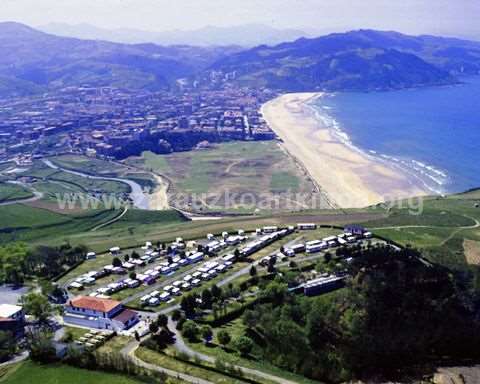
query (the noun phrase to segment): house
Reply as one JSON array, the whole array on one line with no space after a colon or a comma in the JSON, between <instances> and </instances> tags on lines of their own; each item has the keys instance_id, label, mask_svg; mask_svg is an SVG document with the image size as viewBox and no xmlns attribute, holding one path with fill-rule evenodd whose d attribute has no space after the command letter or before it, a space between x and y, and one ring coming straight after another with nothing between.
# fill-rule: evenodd
<instances>
[{"instance_id":1,"label":"house","mask_svg":"<svg viewBox=\"0 0 480 384\"><path fill-rule=\"evenodd\" d=\"M109 249L110 253L114 256L119 254L120 252L120 247L116 246L114 247L113 247Z\"/></svg>"},{"instance_id":2,"label":"house","mask_svg":"<svg viewBox=\"0 0 480 384\"><path fill-rule=\"evenodd\" d=\"M317 225L314 223L298 223L297 226L298 229L301 230L313 230L317 228Z\"/></svg>"},{"instance_id":3,"label":"house","mask_svg":"<svg viewBox=\"0 0 480 384\"><path fill-rule=\"evenodd\" d=\"M0 304L0 331L9 332L16 338L20 338L24 336L25 314L22 307L20 306L8 304Z\"/></svg>"},{"instance_id":4,"label":"house","mask_svg":"<svg viewBox=\"0 0 480 384\"><path fill-rule=\"evenodd\" d=\"M307 296L315 296L335 290L341 288L345 285L345 277L336 276L332 275L333 276L323 277L308 281L303 285L304 293Z\"/></svg>"},{"instance_id":5,"label":"house","mask_svg":"<svg viewBox=\"0 0 480 384\"><path fill-rule=\"evenodd\" d=\"M71 300L66 304L63 319L65 323L88 327L90 328L105 329L116 331L125 330L138 323L139 318L136 312L129 309L125 309L121 303L115 300L86 296L80 296Z\"/></svg>"},{"instance_id":6,"label":"house","mask_svg":"<svg viewBox=\"0 0 480 384\"><path fill-rule=\"evenodd\" d=\"M265 233L272 233L277 231L278 229L278 227L276 226L265 226L262 228L262 232Z\"/></svg>"},{"instance_id":7,"label":"house","mask_svg":"<svg viewBox=\"0 0 480 384\"><path fill-rule=\"evenodd\" d=\"M344 227L344 231L345 233L349 233L358 236L363 236L366 231L366 230L363 226L356 224L351 224Z\"/></svg>"}]
</instances>

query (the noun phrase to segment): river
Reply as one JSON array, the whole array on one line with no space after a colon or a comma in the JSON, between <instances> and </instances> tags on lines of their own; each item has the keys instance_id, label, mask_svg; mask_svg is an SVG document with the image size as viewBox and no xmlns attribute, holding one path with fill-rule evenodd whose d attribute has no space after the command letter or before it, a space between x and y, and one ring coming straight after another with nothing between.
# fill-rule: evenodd
<instances>
[{"instance_id":1,"label":"river","mask_svg":"<svg viewBox=\"0 0 480 384\"><path fill-rule=\"evenodd\" d=\"M119 182L129 185L131 189L131 191L129 195L132 201L134 206L139 209L150 210L150 200L148 195L137 182L131 180L113 177L94 176L77 171L70 170L56 165L47 159L42 159L43 163L49 167L55 169L68 173L82 177L98 180L103 180Z\"/></svg>"}]
</instances>

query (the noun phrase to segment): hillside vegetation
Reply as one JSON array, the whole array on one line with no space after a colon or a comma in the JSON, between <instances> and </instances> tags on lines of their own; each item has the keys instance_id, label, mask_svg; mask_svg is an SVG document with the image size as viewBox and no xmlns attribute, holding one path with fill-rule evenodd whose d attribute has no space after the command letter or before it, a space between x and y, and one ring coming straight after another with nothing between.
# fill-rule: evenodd
<instances>
[{"instance_id":1,"label":"hillside vegetation","mask_svg":"<svg viewBox=\"0 0 480 384\"><path fill-rule=\"evenodd\" d=\"M480 43L467 41L426 36L413 37L394 32L384 32L368 30L346 32L310 39L305 38L271 47L261 46L233 54L219 60L211 68L236 74L234 82L242 84L261 85L286 91L345 90L389 90L429 85L450 84L456 82L456 74L478 74L480 67Z\"/></svg>"}]
</instances>

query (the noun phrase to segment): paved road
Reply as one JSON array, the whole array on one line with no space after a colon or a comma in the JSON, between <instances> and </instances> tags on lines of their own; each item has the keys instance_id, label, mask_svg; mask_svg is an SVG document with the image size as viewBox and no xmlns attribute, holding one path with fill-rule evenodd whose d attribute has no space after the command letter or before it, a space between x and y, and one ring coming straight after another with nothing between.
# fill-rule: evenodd
<instances>
[{"instance_id":1,"label":"paved road","mask_svg":"<svg viewBox=\"0 0 480 384\"><path fill-rule=\"evenodd\" d=\"M250 269L252 265L257 265L260 263L261 259L248 265L234 273L225 277L224 279L220 280L216 285L220 287L225 285L245 274L249 273ZM197 265L185 272L180 275L177 275L173 278L154 285L148 292L155 290L170 284L174 281L178 280L197 269ZM156 315L161 314L169 314L175 310L180 309L180 305L176 304L162 309L156 312ZM122 301L123 304L126 304L147 294L147 291L142 291ZM289 246L299 241L303 236L300 236L290 241L283 246ZM215 259L211 259L214 261L222 256L225 253L223 253ZM279 250L272 252L273 255Z\"/></svg>"},{"instance_id":2,"label":"paved road","mask_svg":"<svg viewBox=\"0 0 480 384\"><path fill-rule=\"evenodd\" d=\"M0 294L1 302L7 304L17 305L19 302L22 296L28 293L29 289L29 287L24 286L17 288L12 288L11 286L3 285L4 286L0 286Z\"/></svg>"},{"instance_id":3,"label":"paved road","mask_svg":"<svg viewBox=\"0 0 480 384\"><path fill-rule=\"evenodd\" d=\"M136 365L145 369L152 371L160 372L172 377L178 378L187 382L194 384L215 384L212 382L199 378L159 366L152 364L146 362L142 360L135 356L135 352L139 345L138 341L132 341L126 346L121 350L121 354L126 358L131 361Z\"/></svg>"},{"instance_id":4,"label":"paved road","mask_svg":"<svg viewBox=\"0 0 480 384\"><path fill-rule=\"evenodd\" d=\"M0 367L2 367L18 363L25 360L29 357L29 353L28 351L24 351L19 354L15 355L13 358L8 361L1 363L0 362Z\"/></svg>"},{"instance_id":5,"label":"paved road","mask_svg":"<svg viewBox=\"0 0 480 384\"><path fill-rule=\"evenodd\" d=\"M216 285L220 287L226 285L236 279L243 275L248 274L252 266L257 266L261 263L261 259L259 259L250 264L245 267L221 280L221 281ZM284 247L288 247L287 248L301 240L304 236L300 236L285 244ZM280 248L275 251L270 254L270 255L275 254L279 252Z\"/></svg>"},{"instance_id":6,"label":"paved road","mask_svg":"<svg viewBox=\"0 0 480 384\"><path fill-rule=\"evenodd\" d=\"M176 328L176 324L169 318L168 326L171 331L175 333L176 342L175 343L175 348L180 352L184 353L193 358L196 358L206 362L214 364L215 362L215 358L209 355L197 352L190 348L184 341L180 332ZM296 382L289 380L273 375L264 372L259 370L255 369L248 368L237 365L233 365L236 369L241 371L246 375L254 376L278 383L283 384L296 384Z\"/></svg>"}]
</instances>

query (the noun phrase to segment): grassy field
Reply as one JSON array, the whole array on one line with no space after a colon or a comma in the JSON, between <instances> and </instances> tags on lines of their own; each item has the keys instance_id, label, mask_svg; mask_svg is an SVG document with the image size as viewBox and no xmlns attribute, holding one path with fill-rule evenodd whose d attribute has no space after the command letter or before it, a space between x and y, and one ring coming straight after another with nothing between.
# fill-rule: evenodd
<instances>
[{"instance_id":1,"label":"grassy field","mask_svg":"<svg viewBox=\"0 0 480 384\"><path fill-rule=\"evenodd\" d=\"M196 221L186 222L178 220L174 222L170 221L161 221L147 225L140 221L132 221L128 223L119 222L94 232L79 232L62 236L73 244L83 243L95 250L104 251L111 247L113 242L124 249L135 247L149 241L155 242L160 241L164 242L173 240L177 237L181 237L187 240L193 240L204 236L208 233L219 234L223 231L233 232L239 229L253 230L265 225L294 225L299 222L312 221L320 223L341 225L380 217L381 213L336 213L330 210L329 212L289 213L273 215L242 217L208 221ZM55 243L59 237L44 239L44 242ZM162 218L162 213L157 211L158 216Z\"/></svg>"},{"instance_id":2,"label":"grassy field","mask_svg":"<svg viewBox=\"0 0 480 384\"><path fill-rule=\"evenodd\" d=\"M480 210L477 206L480 202L480 195L479 191L443 197L426 198L423 203L422 213L418 215L411 212L417 212L417 208L411 211L403 201L403 207L390 209L388 217L369 222L368 226L373 229L376 234L392 239L404 245L410 245L419 249L431 260L450 267L459 268L464 268L466 264L464 245L465 240L480 241L480 227L477 227L477 223L480 219Z\"/></svg>"},{"instance_id":3,"label":"grassy field","mask_svg":"<svg viewBox=\"0 0 480 384\"><path fill-rule=\"evenodd\" d=\"M185 222L183 218L174 211L151 211L129 210L123 218L113 224L92 232L93 228L112 219L118 215L119 211L85 211L68 213L62 212L56 212L46 209L19 204L0 207L0 215L6 219L0 227L0 243L18 240L27 241L34 244L58 245L68 240L72 245L84 244L96 252L103 252L107 250L113 245L118 245L123 249L136 247L143 244L147 241L172 241L178 236L188 240L204 237L208 233L220 234L224 230L233 232L241 228L245 230L252 230L265 225L294 225L299 222L311 221L327 224L344 224L382 217L382 212L374 213L353 211L345 213L326 211L291 213L272 215L231 218L219 220Z\"/></svg>"},{"instance_id":4,"label":"grassy field","mask_svg":"<svg viewBox=\"0 0 480 384\"><path fill-rule=\"evenodd\" d=\"M137 357L146 362L152 364L194 376L198 378L207 380L217 384L240 384L247 382L243 380L233 378L215 371L200 367L177 359L164 353L159 353L143 347L140 347L135 353Z\"/></svg>"},{"instance_id":5,"label":"grassy field","mask_svg":"<svg viewBox=\"0 0 480 384\"><path fill-rule=\"evenodd\" d=\"M214 341L208 345L202 342L186 342L191 348L204 354L210 355L224 362L258 370L267 373L301 384L313 384L318 382L310 380L307 378L289 372L281 369L260 359L254 355L249 358L244 358L240 357L238 352L228 346L225 348L217 344L216 336L221 329L227 330L233 341L238 337L248 334L240 318L233 321L221 327L214 329Z\"/></svg>"},{"instance_id":6,"label":"grassy field","mask_svg":"<svg viewBox=\"0 0 480 384\"><path fill-rule=\"evenodd\" d=\"M32 192L25 188L19 185L7 183L0 183L0 203L3 202L15 200L20 199L24 199L29 198L33 196Z\"/></svg>"},{"instance_id":7,"label":"grassy field","mask_svg":"<svg viewBox=\"0 0 480 384\"><path fill-rule=\"evenodd\" d=\"M53 163L66 169L75 170L89 174L108 176L114 177L125 172L125 167L122 166L116 163L78 155L62 155L51 159Z\"/></svg>"},{"instance_id":8,"label":"grassy field","mask_svg":"<svg viewBox=\"0 0 480 384\"><path fill-rule=\"evenodd\" d=\"M140 172L125 165L115 162L103 160L77 155L63 155L51 159L53 163L63 168L78 171L83 173L109 177L116 177L127 178L137 182L142 186L147 187L154 187L155 184L152 175L146 172Z\"/></svg>"},{"instance_id":9,"label":"grassy field","mask_svg":"<svg viewBox=\"0 0 480 384\"><path fill-rule=\"evenodd\" d=\"M126 376L115 374L81 369L59 364L42 365L28 361L24 363L21 363L19 367L9 374L3 379L0 378L0 382L4 384L22 384L34 382L44 384L109 384L113 383L118 384L139 384L144 382Z\"/></svg>"},{"instance_id":10,"label":"grassy field","mask_svg":"<svg viewBox=\"0 0 480 384\"><path fill-rule=\"evenodd\" d=\"M34 244L58 245L65 241L71 241L75 244L85 244L91 247L95 251L104 251L111 247L113 243L119 244L123 247L131 247L135 244L144 243L146 238L135 240L141 234L149 228L150 239L154 238L153 232L157 231L162 228L183 223L184 219L175 211L145 211L129 210L119 222L98 231L91 231L99 225L108 222L119 215L122 211L116 210L90 210L58 213L51 210L19 204L0 207L0 215L3 219L0 228L0 243L12 241L27 241ZM101 245L97 246L95 241L91 242L90 239L98 239L101 238ZM116 234L123 234L128 240L122 240L122 236L115 238Z\"/></svg>"},{"instance_id":11,"label":"grassy field","mask_svg":"<svg viewBox=\"0 0 480 384\"><path fill-rule=\"evenodd\" d=\"M218 144L213 149L205 150L173 153L168 155L156 155L146 151L141 158L128 159L126 163L164 175L172 181L173 185L172 191L190 195L195 194L203 196L190 196L189 202L202 210L223 210L239 212L252 211L256 209L250 201L255 200L271 201L273 193L284 193L289 192L310 194L314 187L303 173L275 142L236 142ZM232 196L229 202L225 197L226 192ZM284 208L285 202L280 202L279 209Z\"/></svg>"},{"instance_id":12,"label":"grassy field","mask_svg":"<svg viewBox=\"0 0 480 384\"><path fill-rule=\"evenodd\" d=\"M480 208L474 206L480 202L479 192L475 191L467 194L456 195L445 198L429 198L424 200L422 209L410 209L406 206L387 209L380 207L337 211L333 210L290 212L228 218L218 220L185 222L181 216L173 211L147 211L131 210L117 222L96 231L91 231L95 226L106 222L119 215L119 211L75 211L71 212L55 211L42 207L40 202L31 205L21 204L0 207L0 214L2 221L0 228L0 242L19 240L29 241L34 244L59 244L66 240L74 244L85 244L93 250L99 252L105 251L113 245L118 245L124 249L138 246L147 241L170 241L180 236L188 240L204 237L207 232L217 234L223 231L250 230L266 225L294 225L299 222L315 222L321 224L340 225L352 223L362 223L379 235L389 238L405 245L409 244L422 250L433 260L449 265L465 265L464 240L480 241L480 228L476 227L476 220L480 220ZM311 233L312 237L319 237L321 233ZM305 232L305 236L310 236L309 232Z\"/></svg>"},{"instance_id":13,"label":"grassy field","mask_svg":"<svg viewBox=\"0 0 480 384\"><path fill-rule=\"evenodd\" d=\"M126 198L131 189L127 184L115 181L105 180L91 179L66 172L50 168L41 161L35 161L31 166L27 167L25 171L17 174L10 174L2 177L6 180L11 180L17 177L28 177L32 178L31 185L40 192L44 193L44 197L41 201L42 207L49 209L56 210L55 204L59 195L64 197L66 193L113 194ZM93 174L108 177L117 177L128 178L138 183L143 187L153 188L155 184L153 176L146 172L137 170L127 166L113 162L107 161L76 155L67 155L51 158L52 162L63 168L78 171L87 174ZM2 197L3 182L0 186L0 202ZM5 190L5 195L9 192Z\"/></svg>"},{"instance_id":14,"label":"grassy field","mask_svg":"<svg viewBox=\"0 0 480 384\"><path fill-rule=\"evenodd\" d=\"M0 229L0 243L12 241L23 241L47 243L46 239L51 238L55 238L61 242L70 234L88 231L100 224L108 221L117 216L120 212L111 210L92 210L71 214L65 214L57 213L47 209L37 208L21 204L15 204L0 207L0 215L2 218L2 223Z\"/></svg>"}]
</instances>

